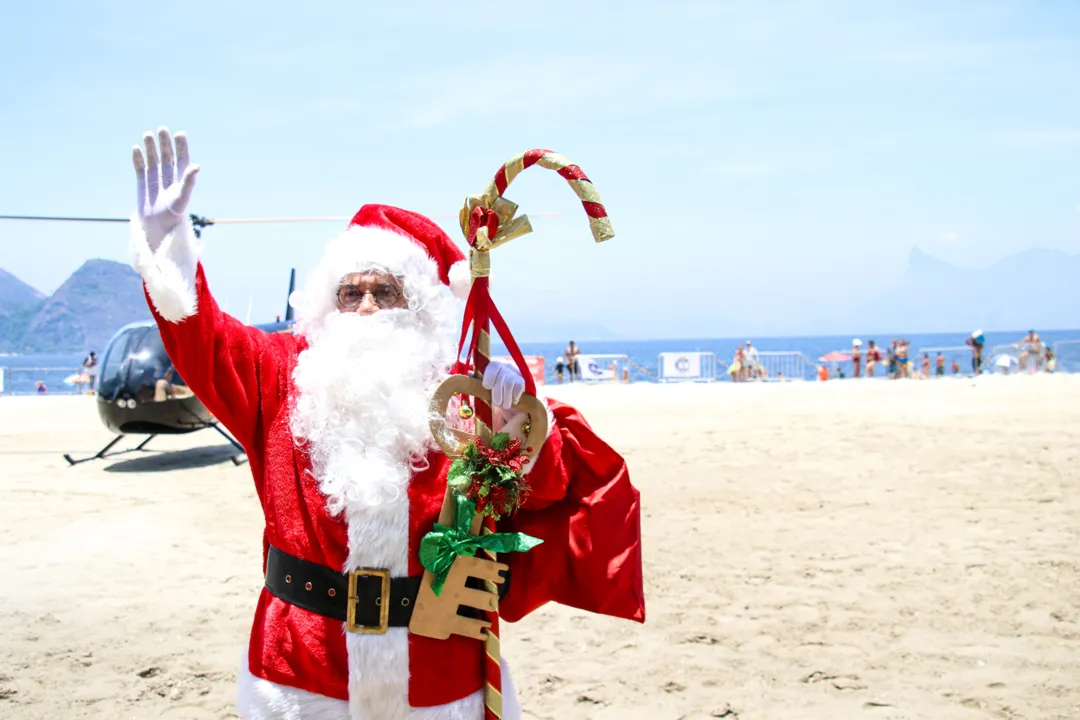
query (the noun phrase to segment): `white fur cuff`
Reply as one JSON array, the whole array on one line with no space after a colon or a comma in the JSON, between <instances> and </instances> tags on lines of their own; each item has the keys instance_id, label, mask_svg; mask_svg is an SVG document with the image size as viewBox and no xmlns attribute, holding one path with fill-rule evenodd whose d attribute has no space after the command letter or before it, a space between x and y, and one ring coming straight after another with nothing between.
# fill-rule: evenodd
<instances>
[{"instance_id":1,"label":"white fur cuff","mask_svg":"<svg viewBox=\"0 0 1080 720\"><path fill-rule=\"evenodd\" d=\"M197 313L197 301L195 281L201 247L197 241L189 218L184 218L174 231L166 236L156 251L152 251L138 217L132 217L131 222L131 242L130 246L132 267L142 276L148 293L158 313L166 320L176 323Z\"/></svg>"}]
</instances>

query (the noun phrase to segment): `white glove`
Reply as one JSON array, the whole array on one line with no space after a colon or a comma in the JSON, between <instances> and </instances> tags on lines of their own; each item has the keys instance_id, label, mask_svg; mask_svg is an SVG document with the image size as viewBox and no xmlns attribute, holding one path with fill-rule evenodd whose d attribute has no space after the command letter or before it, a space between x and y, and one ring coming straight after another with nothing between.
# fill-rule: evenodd
<instances>
[{"instance_id":1,"label":"white glove","mask_svg":"<svg viewBox=\"0 0 1080 720\"><path fill-rule=\"evenodd\" d=\"M175 229L184 218L200 167L196 165L189 166L189 158L187 138L183 132L176 134L176 146L174 154L173 140L167 128L161 127L158 131L158 140L160 144L160 174L158 150L152 133L148 132L144 134L146 157L145 163L142 150L136 145L133 150L133 162L137 178L138 214L151 251L156 252L165 237Z\"/></svg>"},{"instance_id":2,"label":"white glove","mask_svg":"<svg viewBox=\"0 0 1080 720\"><path fill-rule=\"evenodd\" d=\"M493 405L508 409L519 400L525 388L524 378L514 365L496 361L490 361L485 370L482 380L482 386L486 389L491 390Z\"/></svg>"}]
</instances>

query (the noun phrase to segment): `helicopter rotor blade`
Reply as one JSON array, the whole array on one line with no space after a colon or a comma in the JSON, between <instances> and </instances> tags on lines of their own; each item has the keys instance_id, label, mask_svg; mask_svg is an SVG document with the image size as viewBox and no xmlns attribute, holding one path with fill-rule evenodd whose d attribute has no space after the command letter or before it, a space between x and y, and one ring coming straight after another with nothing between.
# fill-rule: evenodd
<instances>
[{"instance_id":1,"label":"helicopter rotor blade","mask_svg":"<svg viewBox=\"0 0 1080 720\"><path fill-rule=\"evenodd\" d=\"M341 216L328 216L324 217L296 217L203 219L204 224L208 225L227 224L257 223L321 222L341 222L348 221L351 217ZM0 215L0 220L53 221L81 222L130 223L130 218L73 217L61 216ZM529 214L534 217L556 218L562 217L563 213L557 212L540 212ZM433 219L457 219L456 215L442 213L429 215Z\"/></svg>"},{"instance_id":2,"label":"helicopter rotor blade","mask_svg":"<svg viewBox=\"0 0 1080 720\"><path fill-rule=\"evenodd\" d=\"M352 216L326 216L324 217L288 217L266 218L226 218L209 220L209 224L260 223L316 222L344 222L350 220ZM434 219L457 219L458 216L445 213L429 214L428 217ZM561 217L563 213L529 213L535 217Z\"/></svg>"},{"instance_id":3,"label":"helicopter rotor blade","mask_svg":"<svg viewBox=\"0 0 1080 720\"><path fill-rule=\"evenodd\" d=\"M129 222L129 218L103 218L81 217L38 216L8 215L0 215L0 219L5 220L33 220L56 221L91 222L125 223Z\"/></svg>"},{"instance_id":4,"label":"helicopter rotor blade","mask_svg":"<svg viewBox=\"0 0 1080 720\"><path fill-rule=\"evenodd\" d=\"M214 225L223 224L250 223L276 223L299 222L330 222L347 221L351 217L279 217L275 218L234 218L210 219L209 222Z\"/></svg>"}]
</instances>

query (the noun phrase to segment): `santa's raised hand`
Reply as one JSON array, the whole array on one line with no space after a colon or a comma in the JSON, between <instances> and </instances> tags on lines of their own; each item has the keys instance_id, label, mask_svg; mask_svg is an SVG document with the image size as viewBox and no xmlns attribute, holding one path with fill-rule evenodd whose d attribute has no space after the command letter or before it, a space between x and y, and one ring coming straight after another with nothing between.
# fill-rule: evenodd
<instances>
[{"instance_id":1,"label":"santa's raised hand","mask_svg":"<svg viewBox=\"0 0 1080 720\"><path fill-rule=\"evenodd\" d=\"M133 149L133 160L137 181L137 203L138 216L151 251L155 253L166 236L173 231L184 218L195 184L200 167L190 164L187 136L182 132L176 134L174 149L173 139L168 129L162 126L158 130L156 143L153 133L144 133L145 159L142 150L137 144Z\"/></svg>"}]
</instances>

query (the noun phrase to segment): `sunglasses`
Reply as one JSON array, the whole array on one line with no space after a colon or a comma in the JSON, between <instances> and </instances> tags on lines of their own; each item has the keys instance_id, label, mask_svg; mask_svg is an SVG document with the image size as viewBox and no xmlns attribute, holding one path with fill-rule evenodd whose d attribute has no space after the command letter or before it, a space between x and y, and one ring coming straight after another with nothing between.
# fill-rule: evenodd
<instances>
[{"instance_id":1,"label":"sunglasses","mask_svg":"<svg viewBox=\"0 0 1080 720\"><path fill-rule=\"evenodd\" d=\"M359 306L366 295L372 295L377 305L382 309L390 308L397 304L401 297L401 292L393 286L388 284L378 285L373 291L366 291L355 285L344 285L338 288L337 299L342 308L352 309Z\"/></svg>"}]
</instances>

